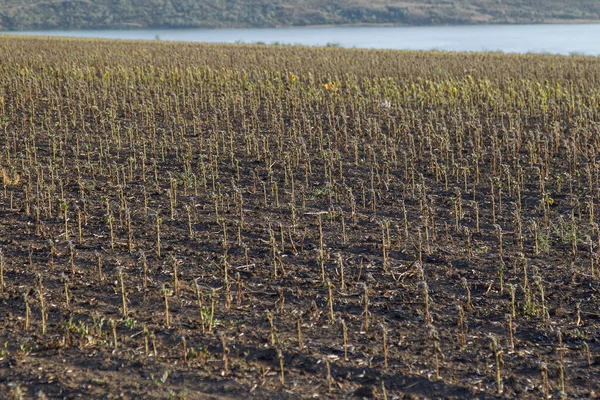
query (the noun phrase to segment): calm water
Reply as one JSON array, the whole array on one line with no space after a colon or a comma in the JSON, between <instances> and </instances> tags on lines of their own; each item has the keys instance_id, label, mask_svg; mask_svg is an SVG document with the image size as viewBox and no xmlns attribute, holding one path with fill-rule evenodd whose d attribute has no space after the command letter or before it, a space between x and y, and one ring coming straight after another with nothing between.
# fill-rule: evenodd
<instances>
[{"instance_id":1,"label":"calm water","mask_svg":"<svg viewBox=\"0 0 600 400\"><path fill-rule=\"evenodd\" d=\"M435 50L458 51L496 51L520 53L532 52L537 53L600 55L600 24L585 24L583 25L496 25L417 27L347 27L313 28L257 29L224 29L220 30L206 29L174 30L114 30L22 32L18 34L122 39L184 41L192 42L255 43L260 42L265 43L298 44L314 46L322 46L333 44L344 47L392 49Z\"/></svg>"}]
</instances>

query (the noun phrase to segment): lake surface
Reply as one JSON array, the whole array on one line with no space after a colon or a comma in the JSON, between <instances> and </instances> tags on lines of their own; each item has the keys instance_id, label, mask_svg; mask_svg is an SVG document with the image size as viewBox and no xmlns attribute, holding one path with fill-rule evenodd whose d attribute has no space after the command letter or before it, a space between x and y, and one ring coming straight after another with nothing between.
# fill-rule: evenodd
<instances>
[{"instance_id":1,"label":"lake surface","mask_svg":"<svg viewBox=\"0 0 600 400\"><path fill-rule=\"evenodd\" d=\"M336 45L342 47L425 50L464 51L498 51L514 53L536 53L600 55L600 24L552 24L550 25L490 25L411 27L341 27L319 28L241 29L202 29L170 30L153 29L143 30L110 30L21 32L17 34L141 40L155 40L199 42L294 44L314 46Z\"/></svg>"}]
</instances>

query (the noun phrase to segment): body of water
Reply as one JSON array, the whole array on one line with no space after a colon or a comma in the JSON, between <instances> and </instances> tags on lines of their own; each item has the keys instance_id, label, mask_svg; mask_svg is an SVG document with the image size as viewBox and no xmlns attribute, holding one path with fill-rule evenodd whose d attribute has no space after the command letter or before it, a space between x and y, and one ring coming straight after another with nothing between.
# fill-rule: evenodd
<instances>
[{"instance_id":1,"label":"body of water","mask_svg":"<svg viewBox=\"0 0 600 400\"><path fill-rule=\"evenodd\" d=\"M17 34L141 40L157 40L197 42L292 44L315 46L335 45L342 47L425 50L464 51L497 51L515 53L535 53L600 55L600 24L549 24L547 25L483 25L416 27L339 27L317 28L230 29L117 30L53 31L21 32Z\"/></svg>"}]
</instances>

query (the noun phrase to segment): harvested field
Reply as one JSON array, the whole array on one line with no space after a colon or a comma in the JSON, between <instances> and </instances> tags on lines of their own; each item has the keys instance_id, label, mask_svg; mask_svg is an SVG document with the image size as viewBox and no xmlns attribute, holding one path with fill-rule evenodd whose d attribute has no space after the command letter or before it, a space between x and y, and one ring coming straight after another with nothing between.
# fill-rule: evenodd
<instances>
[{"instance_id":1,"label":"harvested field","mask_svg":"<svg viewBox=\"0 0 600 400\"><path fill-rule=\"evenodd\" d=\"M264 46L188 44L18 38L0 38L0 377L1 398L214 399L245 398L595 398L600 391L599 296L600 202L600 65L597 58L520 55L431 53Z\"/></svg>"}]
</instances>

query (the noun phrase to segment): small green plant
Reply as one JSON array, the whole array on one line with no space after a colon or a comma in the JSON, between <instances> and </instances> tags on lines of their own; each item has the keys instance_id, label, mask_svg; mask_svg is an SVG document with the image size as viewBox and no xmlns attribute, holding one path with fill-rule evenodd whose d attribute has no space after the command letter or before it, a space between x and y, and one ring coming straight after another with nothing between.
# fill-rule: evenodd
<instances>
[{"instance_id":1,"label":"small green plant","mask_svg":"<svg viewBox=\"0 0 600 400\"><path fill-rule=\"evenodd\" d=\"M137 321L133 319L129 318L128 318L124 320L124 325L126 328L131 330L134 329L137 323Z\"/></svg>"},{"instance_id":2,"label":"small green plant","mask_svg":"<svg viewBox=\"0 0 600 400\"><path fill-rule=\"evenodd\" d=\"M2 348L0 348L0 356L5 356L9 354L8 347L8 342L4 342L2 345Z\"/></svg>"},{"instance_id":3,"label":"small green plant","mask_svg":"<svg viewBox=\"0 0 600 400\"><path fill-rule=\"evenodd\" d=\"M154 378L156 377L152 374L150 375L152 381L155 385L160 386L166 383L170 374L170 370L165 370L160 378Z\"/></svg>"}]
</instances>

